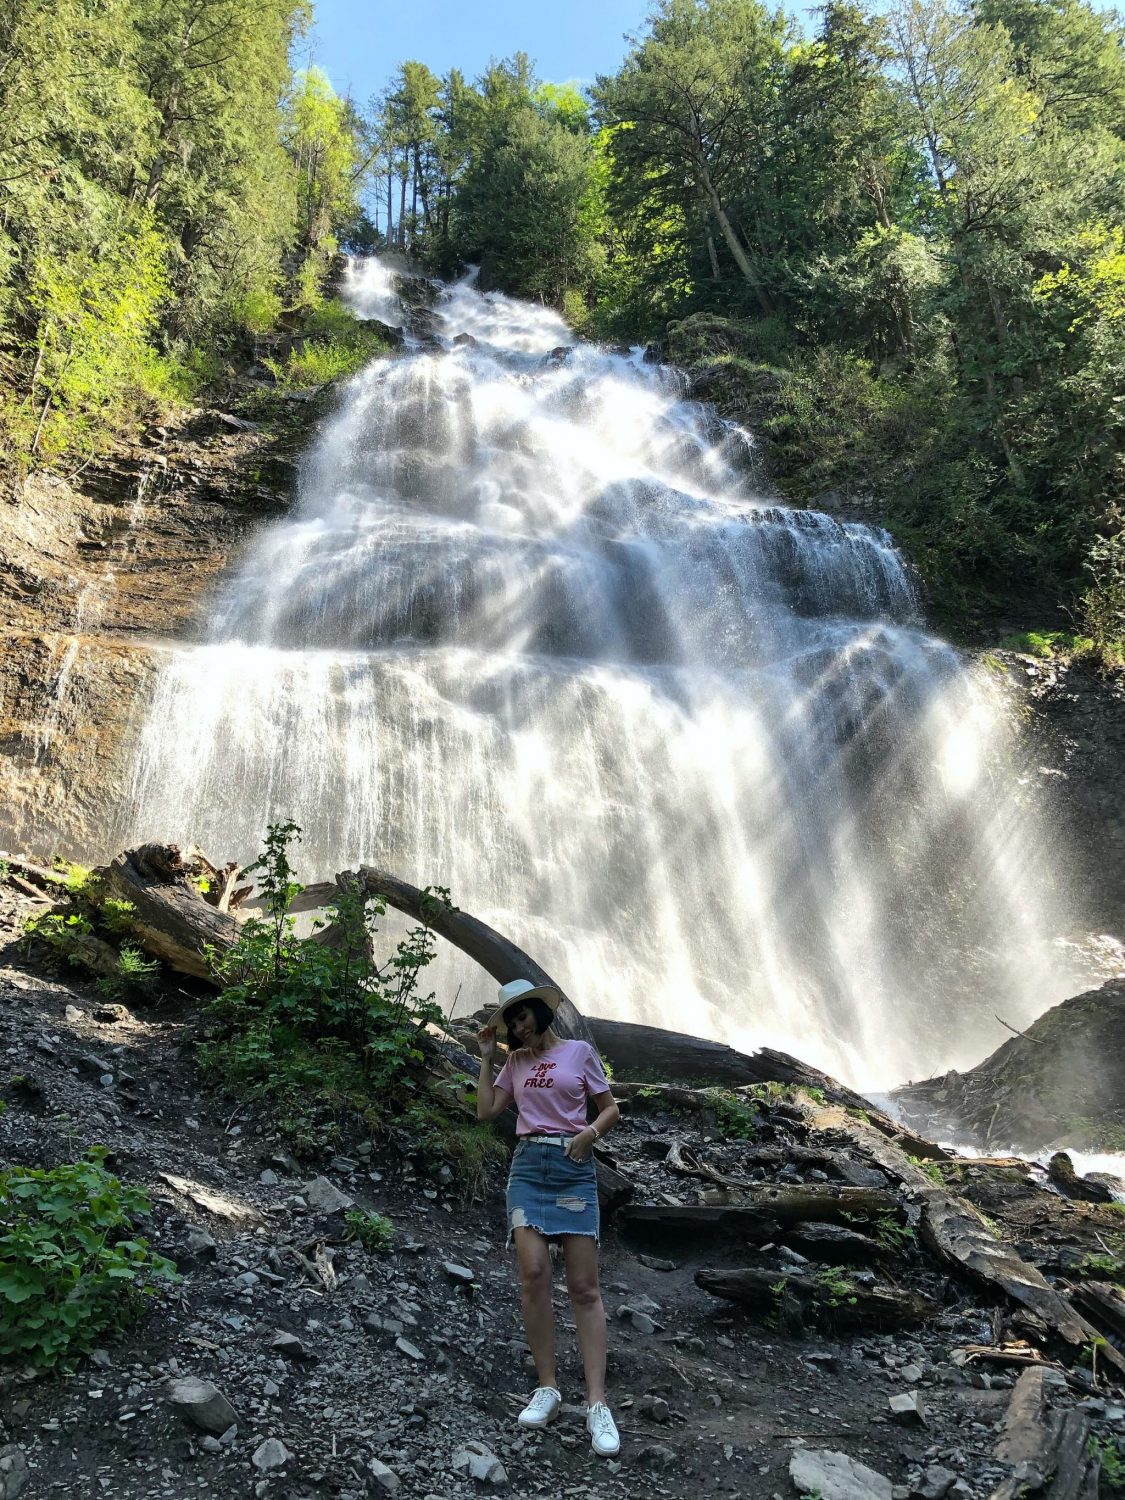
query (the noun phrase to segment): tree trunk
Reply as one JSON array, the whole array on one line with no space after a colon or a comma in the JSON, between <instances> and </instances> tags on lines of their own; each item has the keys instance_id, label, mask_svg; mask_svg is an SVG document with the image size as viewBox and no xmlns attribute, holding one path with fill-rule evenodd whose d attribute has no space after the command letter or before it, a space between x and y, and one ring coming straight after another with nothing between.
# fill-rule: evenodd
<instances>
[{"instance_id":1,"label":"tree trunk","mask_svg":"<svg viewBox=\"0 0 1125 1500\"><path fill-rule=\"evenodd\" d=\"M753 290L764 316L769 317L774 315L775 309L769 296L759 279L747 253L725 211L705 163L699 161L698 170L706 199L725 242L741 274Z\"/></svg>"}]
</instances>

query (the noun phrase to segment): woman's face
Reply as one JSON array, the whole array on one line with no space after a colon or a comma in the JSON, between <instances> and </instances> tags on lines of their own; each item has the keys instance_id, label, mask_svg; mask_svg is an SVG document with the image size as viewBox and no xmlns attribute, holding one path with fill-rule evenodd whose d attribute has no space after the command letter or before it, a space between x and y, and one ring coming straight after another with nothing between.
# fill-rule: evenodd
<instances>
[{"instance_id":1,"label":"woman's face","mask_svg":"<svg viewBox=\"0 0 1125 1500\"><path fill-rule=\"evenodd\" d=\"M528 1006L524 1005L514 1012L508 1022L509 1028L517 1040L520 1046L526 1046L538 1036L536 1019L533 1012Z\"/></svg>"}]
</instances>

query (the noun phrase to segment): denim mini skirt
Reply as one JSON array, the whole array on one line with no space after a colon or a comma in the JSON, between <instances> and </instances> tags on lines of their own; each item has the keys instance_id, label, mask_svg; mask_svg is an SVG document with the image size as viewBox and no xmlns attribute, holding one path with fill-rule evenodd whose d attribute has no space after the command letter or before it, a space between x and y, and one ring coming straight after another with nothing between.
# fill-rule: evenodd
<instances>
[{"instance_id":1,"label":"denim mini skirt","mask_svg":"<svg viewBox=\"0 0 1125 1500\"><path fill-rule=\"evenodd\" d=\"M523 1227L534 1229L548 1239L569 1234L588 1236L600 1241L600 1217L594 1160L590 1158L582 1162L573 1161L559 1144L534 1141L519 1141L514 1152L507 1186L508 1246L512 1244L513 1230Z\"/></svg>"}]
</instances>

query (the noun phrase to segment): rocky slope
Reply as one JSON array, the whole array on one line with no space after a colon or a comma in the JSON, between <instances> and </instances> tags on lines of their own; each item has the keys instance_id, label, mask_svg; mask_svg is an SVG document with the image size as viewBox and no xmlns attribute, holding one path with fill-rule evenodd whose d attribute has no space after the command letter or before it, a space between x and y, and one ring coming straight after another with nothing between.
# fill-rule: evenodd
<instances>
[{"instance_id":1,"label":"rocky slope","mask_svg":"<svg viewBox=\"0 0 1125 1500\"><path fill-rule=\"evenodd\" d=\"M185 1280L159 1298L147 1319L65 1377L31 1380L7 1365L0 1383L11 1496L26 1473L28 1494L105 1493L119 1500L192 1495L276 1496L280 1500L396 1494L450 1500L492 1492L551 1496L695 1496L703 1487L756 1500L810 1493L924 1500L997 1496L1013 1472L1011 1399L1021 1353L1011 1351L1023 1317L937 1264L899 1223L912 1213L887 1173L812 1101L767 1088L757 1100L753 1135L732 1134L712 1112L677 1108L675 1098L635 1088L609 1145L615 1164L635 1182L634 1207L606 1223L602 1279L611 1320L610 1388L624 1437L619 1461L591 1455L582 1424L580 1370L561 1282L563 1420L542 1434L521 1434L512 1421L534 1378L521 1333L513 1260L503 1249L502 1174L467 1201L441 1163L425 1162L405 1136L353 1134L336 1156L296 1163L272 1120L202 1090L193 1063L196 999L172 985L145 1011L108 1007L81 984L36 970L11 942L30 904L11 884L0 887L0 1042L7 1058L0 1148L4 1161L50 1166L100 1142L123 1179L145 1186L154 1206L145 1232L179 1263ZM1081 1260L1122 1237L1120 1212L1046 1193L1023 1164L982 1166L937 1160L930 1172L950 1176L1050 1278L1081 1277ZM860 1220L824 1240L788 1229L766 1244L720 1229L662 1222L661 1211L714 1205L716 1172L746 1185L827 1194L843 1188L890 1196L882 1243ZM1077 1365L1040 1367L1047 1414L1109 1444L1125 1434L1125 1408L1113 1390ZM755 1316L702 1290L695 1274L747 1266L838 1288L817 1319L787 1293ZM846 1334L850 1299L877 1285L933 1300L932 1317L894 1333L869 1322ZM345 1235L341 1209L349 1201L391 1216L396 1230L390 1254L370 1255ZM217 1402L191 1420L192 1396L178 1381L211 1381L236 1414Z\"/></svg>"}]
</instances>

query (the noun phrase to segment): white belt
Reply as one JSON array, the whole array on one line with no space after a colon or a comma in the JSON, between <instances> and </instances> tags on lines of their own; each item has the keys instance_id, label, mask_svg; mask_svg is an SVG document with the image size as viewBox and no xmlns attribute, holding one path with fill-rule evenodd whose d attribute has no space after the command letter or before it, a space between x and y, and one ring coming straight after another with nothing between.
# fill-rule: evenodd
<instances>
[{"instance_id":1,"label":"white belt","mask_svg":"<svg viewBox=\"0 0 1125 1500\"><path fill-rule=\"evenodd\" d=\"M534 1134L520 1137L520 1142L531 1142L558 1145L565 1148L575 1137L574 1136L560 1135Z\"/></svg>"}]
</instances>

